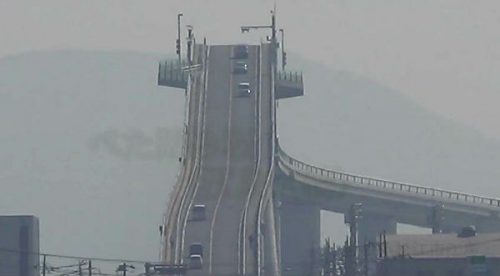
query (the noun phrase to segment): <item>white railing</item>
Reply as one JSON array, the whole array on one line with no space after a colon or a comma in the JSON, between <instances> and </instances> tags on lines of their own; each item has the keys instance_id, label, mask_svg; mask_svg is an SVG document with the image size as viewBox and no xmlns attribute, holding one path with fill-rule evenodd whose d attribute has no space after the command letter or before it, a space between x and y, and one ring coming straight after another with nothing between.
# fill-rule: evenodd
<instances>
[{"instance_id":1,"label":"white railing","mask_svg":"<svg viewBox=\"0 0 500 276\"><path fill-rule=\"evenodd\" d=\"M424 196L431 197L435 199L451 200L468 204L480 205L484 205L492 207L500 208L500 199L494 198L483 197L475 195L458 192L442 190L442 189L426 187L377 179L368 177L364 177L340 172L321 168L307 164L291 157L287 154L278 146L278 153L279 161L294 171L307 176L320 180L332 182L340 181L352 184L363 185L367 187L374 187L390 191L402 193L416 194L420 196Z\"/></svg>"}]
</instances>

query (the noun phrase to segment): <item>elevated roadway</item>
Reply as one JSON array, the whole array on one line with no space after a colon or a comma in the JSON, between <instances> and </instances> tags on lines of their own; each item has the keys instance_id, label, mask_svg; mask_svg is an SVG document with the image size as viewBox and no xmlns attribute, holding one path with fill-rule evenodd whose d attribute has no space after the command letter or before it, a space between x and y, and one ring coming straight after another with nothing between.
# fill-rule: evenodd
<instances>
[{"instance_id":1,"label":"elevated roadway","mask_svg":"<svg viewBox=\"0 0 500 276\"><path fill-rule=\"evenodd\" d=\"M319 271L320 247L320 209L344 214L346 223L355 223L358 229L357 236L360 241L375 241L380 233L397 234L397 223L403 223L432 229L433 233L442 233L459 232L464 226L475 225L478 232L500 232L500 200L498 199L439 189L360 176L322 168L305 163L290 156L278 147L276 158L277 166L274 188L279 214L280 262L283 275L317 275ZM361 202L361 216L353 221L351 214L352 206Z\"/></svg>"},{"instance_id":2,"label":"elevated roadway","mask_svg":"<svg viewBox=\"0 0 500 276\"><path fill-rule=\"evenodd\" d=\"M352 203L357 202L364 203L363 212L368 217L372 215L384 217L393 221L422 227L435 228L441 228L436 230L445 232L456 231L467 225L476 225L478 231L487 232L500 230L500 200L498 199L439 189L366 177L320 168L300 161L286 154L283 150L278 149L278 165L281 171L288 179L285 186L281 186L283 193L299 195L304 199L312 200L323 209L343 213L347 213ZM301 193L293 190L300 189Z\"/></svg>"},{"instance_id":3,"label":"elevated roadway","mask_svg":"<svg viewBox=\"0 0 500 276\"><path fill-rule=\"evenodd\" d=\"M187 91L189 100L187 116L186 154L178 181L165 222L165 226L163 258L166 262L189 265L189 246L195 242L203 245L203 264L201 269L188 269L188 275L249 275L257 273L258 253L257 220L263 192L270 180L272 145L272 111L273 101L270 53L269 44L248 46L247 73L239 74L234 72L233 45L207 46L203 52L199 46L195 56L201 56L202 69L189 77ZM204 205L206 217L203 221L193 219L192 208L196 205ZM242 82L249 82L251 93L247 96L242 95L237 86Z\"/></svg>"}]
</instances>

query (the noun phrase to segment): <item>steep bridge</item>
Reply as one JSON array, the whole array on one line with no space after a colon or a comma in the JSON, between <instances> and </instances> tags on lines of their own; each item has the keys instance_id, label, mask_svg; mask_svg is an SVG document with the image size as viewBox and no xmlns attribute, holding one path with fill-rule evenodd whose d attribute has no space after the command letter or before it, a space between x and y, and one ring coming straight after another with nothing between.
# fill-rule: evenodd
<instances>
[{"instance_id":1,"label":"steep bridge","mask_svg":"<svg viewBox=\"0 0 500 276\"><path fill-rule=\"evenodd\" d=\"M247 73L235 74L234 45L195 45L189 62L166 61L159 64L158 85L182 88L186 91L186 116L180 172L165 217L162 236L162 262L188 265L191 244L201 244L203 248L201 269L187 269L187 275L318 275L320 244L320 209L346 214L348 224L353 204L362 204L362 216L358 221L360 237L372 240L381 232L396 233L397 222L431 228L436 233L456 231L464 226L475 225L480 233L500 230L500 200L462 193L359 176L316 167L297 160L287 154L278 145L275 122L276 113L275 104L279 98L303 95L303 75L287 72L277 72L275 50L271 43L248 46ZM243 96L238 86L243 82L249 83L251 93ZM204 214L195 214L194 207L204 205Z\"/></svg>"}]
</instances>

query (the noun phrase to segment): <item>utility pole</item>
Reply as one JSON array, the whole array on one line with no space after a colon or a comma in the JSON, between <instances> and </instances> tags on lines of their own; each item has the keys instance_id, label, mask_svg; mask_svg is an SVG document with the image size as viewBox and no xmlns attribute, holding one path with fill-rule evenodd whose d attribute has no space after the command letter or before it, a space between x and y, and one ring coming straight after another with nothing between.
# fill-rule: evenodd
<instances>
[{"instance_id":1,"label":"utility pole","mask_svg":"<svg viewBox=\"0 0 500 276\"><path fill-rule=\"evenodd\" d=\"M43 276L46 276L46 256L44 253L43 258L42 273Z\"/></svg>"},{"instance_id":2,"label":"utility pole","mask_svg":"<svg viewBox=\"0 0 500 276\"><path fill-rule=\"evenodd\" d=\"M384 229L383 234L383 238L384 254L384 258L388 257L387 256L387 246L386 233Z\"/></svg>"},{"instance_id":3,"label":"utility pole","mask_svg":"<svg viewBox=\"0 0 500 276\"><path fill-rule=\"evenodd\" d=\"M382 233L383 232L379 233L379 258L381 259L383 255L383 244Z\"/></svg>"},{"instance_id":4,"label":"utility pole","mask_svg":"<svg viewBox=\"0 0 500 276\"><path fill-rule=\"evenodd\" d=\"M92 276L92 260L89 259L88 262L88 276Z\"/></svg>"},{"instance_id":5,"label":"utility pole","mask_svg":"<svg viewBox=\"0 0 500 276\"><path fill-rule=\"evenodd\" d=\"M349 225L350 231L350 235L349 240L350 246L349 246L352 259L350 264L352 265L350 269L352 274L352 275L356 275L359 268L358 266L359 264L358 259L360 255L359 253L358 240L359 242L358 235L358 224L361 217L362 207L362 203L355 203L351 205L348 213L345 217L346 221Z\"/></svg>"},{"instance_id":6,"label":"utility pole","mask_svg":"<svg viewBox=\"0 0 500 276\"><path fill-rule=\"evenodd\" d=\"M271 41L273 49L273 62L276 66L277 64L277 51L278 45L276 37L276 17L275 12L276 14L276 10L275 7L273 11L271 11L272 15L272 25L271 23L272 29L272 34Z\"/></svg>"},{"instance_id":7,"label":"utility pole","mask_svg":"<svg viewBox=\"0 0 500 276\"><path fill-rule=\"evenodd\" d=\"M344 259L345 275L348 276L354 276L355 269L354 260L354 255L353 251L355 250L350 242L350 237L346 235L346 239L344 245Z\"/></svg>"},{"instance_id":8,"label":"utility pole","mask_svg":"<svg viewBox=\"0 0 500 276\"><path fill-rule=\"evenodd\" d=\"M82 260L79 260L78 267L78 274L79 276L83 276L82 266L83 262Z\"/></svg>"}]
</instances>

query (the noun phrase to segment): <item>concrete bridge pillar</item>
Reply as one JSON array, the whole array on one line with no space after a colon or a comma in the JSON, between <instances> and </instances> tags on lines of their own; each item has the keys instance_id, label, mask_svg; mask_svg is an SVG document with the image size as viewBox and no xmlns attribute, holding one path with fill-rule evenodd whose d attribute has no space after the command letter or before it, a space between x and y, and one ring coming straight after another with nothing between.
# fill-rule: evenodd
<instances>
[{"instance_id":1,"label":"concrete bridge pillar","mask_svg":"<svg viewBox=\"0 0 500 276\"><path fill-rule=\"evenodd\" d=\"M359 244L361 245L365 242L375 242L379 236L379 234L385 231L386 234L396 234L397 230L397 223L395 219L388 217L375 214L371 214L366 212L363 212L362 216L359 220L358 233Z\"/></svg>"},{"instance_id":2,"label":"concrete bridge pillar","mask_svg":"<svg viewBox=\"0 0 500 276\"><path fill-rule=\"evenodd\" d=\"M284 200L282 199L278 209L279 217L278 216L279 223L281 255L281 270L283 276L292 276L319 275L320 267L320 209L317 205L307 202L296 200Z\"/></svg>"}]
</instances>

